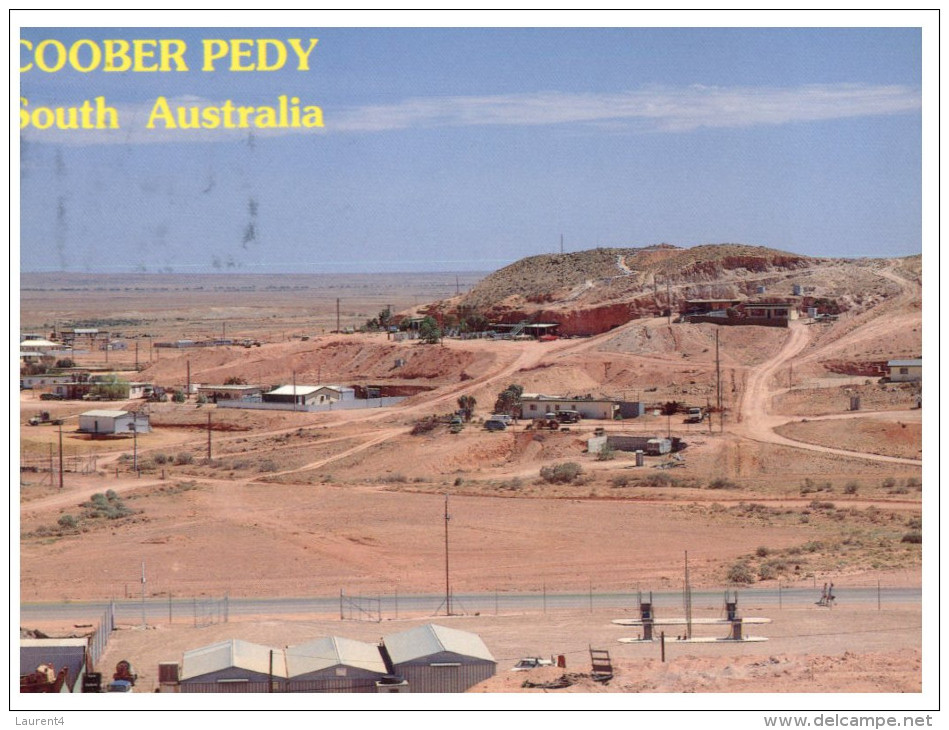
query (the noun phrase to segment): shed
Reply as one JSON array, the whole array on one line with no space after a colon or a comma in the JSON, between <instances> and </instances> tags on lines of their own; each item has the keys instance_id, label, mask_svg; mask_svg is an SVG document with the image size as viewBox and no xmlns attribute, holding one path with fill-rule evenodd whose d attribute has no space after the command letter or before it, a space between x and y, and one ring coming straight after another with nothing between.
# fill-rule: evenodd
<instances>
[{"instance_id":1,"label":"shed","mask_svg":"<svg viewBox=\"0 0 949 730\"><path fill-rule=\"evenodd\" d=\"M376 683L389 674L378 644L368 643L340 637L331 636L317 639L286 649L286 665L288 677L286 692L376 692Z\"/></svg>"},{"instance_id":2,"label":"shed","mask_svg":"<svg viewBox=\"0 0 949 730\"><path fill-rule=\"evenodd\" d=\"M86 665L88 644L88 638L21 638L20 643L20 676L35 673L40 665L50 665L57 673L65 666L68 670L65 684L61 691L66 692L79 692L87 669Z\"/></svg>"},{"instance_id":3,"label":"shed","mask_svg":"<svg viewBox=\"0 0 949 730\"><path fill-rule=\"evenodd\" d=\"M795 304L786 302L782 303L778 302L746 302L743 307L744 314L747 318L752 319L784 321L797 319L798 312Z\"/></svg>"},{"instance_id":4,"label":"shed","mask_svg":"<svg viewBox=\"0 0 949 730\"><path fill-rule=\"evenodd\" d=\"M427 624L419 627L385 637L383 645L391 673L403 677L408 683L408 691L415 693L424 692L461 692L495 675L497 663L480 637L476 634L433 624Z\"/></svg>"},{"instance_id":5,"label":"shed","mask_svg":"<svg viewBox=\"0 0 949 730\"><path fill-rule=\"evenodd\" d=\"M183 693L240 693L269 692L272 681L276 691L281 691L287 677L285 654L283 650L238 639L230 639L184 653L179 690Z\"/></svg>"},{"instance_id":6,"label":"shed","mask_svg":"<svg viewBox=\"0 0 949 730\"><path fill-rule=\"evenodd\" d=\"M606 399L554 396L530 393L526 393L521 395L521 418L533 419L546 417L547 412L555 413L565 410L573 410L579 412L583 418L594 419L612 420L620 407L614 399Z\"/></svg>"},{"instance_id":7,"label":"shed","mask_svg":"<svg viewBox=\"0 0 949 730\"><path fill-rule=\"evenodd\" d=\"M284 385L263 394L262 397L263 402L280 403L287 403L301 405L307 405L318 402L318 398L315 394L321 386Z\"/></svg>"},{"instance_id":8,"label":"shed","mask_svg":"<svg viewBox=\"0 0 949 730\"><path fill-rule=\"evenodd\" d=\"M908 359L891 360L887 362L887 366L889 373L889 380L893 382L917 382L922 380L922 358Z\"/></svg>"},{"instance_id":9,"label":"shed","mask_svg":"<svg viewBox=\"0 0 949 730\"><path fill-rule=\"evenodd\" d=\"M220 400L251 400L255 399L259 400L263 392L263 387L244 384L230 384L210 385L197 385L197 393L216 403Z\"/></svg>"},{"instance_id":10,"label":"shed","mask_svg":"<svg viewBox=\"0 0 949 730\"><path fill-rule=\"evenodd\" d=\"M114 434L147 433L151 431L148 415L118 410L103 410L84 411L79 417L79 432L98 434Z\"/></svg>"}]
</instances>

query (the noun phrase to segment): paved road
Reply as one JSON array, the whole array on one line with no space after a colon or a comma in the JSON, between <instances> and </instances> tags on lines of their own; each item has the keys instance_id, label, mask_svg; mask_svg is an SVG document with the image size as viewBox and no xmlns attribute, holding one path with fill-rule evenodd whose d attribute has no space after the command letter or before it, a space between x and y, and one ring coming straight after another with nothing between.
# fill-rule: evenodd
<instances>
[{"instance_id":1,"label":"paved road","mask_svg":"<svg viewBox=\"0 0 949 730\"><path fill-rule=\"evenodd\" d=\"M116 620L123 623L140 621L144 610L146 621L165 623L171 614L173 622L188 623L218 622L234 616L339 616L341 611L346 618L386 618L445 615L444 595L427 594L389 594L357 598L344 596L265 598L150 598L145 601L126 599L116 600ZM638 597L636 592L610 593L587 593L538 594L486 593L453 595L452 613L492 615L490 614L561 609L614 608L623 614L636 611ZM108 607L108 601L22 603L20 610L20 625L28 628L30 622L49 621L77 622L99 620ZM813 605L820 595L820 588L772 588L739 590L739 607L800 607ZM881 588L856 588L836 587L837 605L883 603L918 603L922 601L921 588ZM682 592L652 592L652 599L657 610L669 615L682 613ZM695 608L717 608L723 605L723 591L693 591L692 603Z\"/></svg>"}]
</instances>

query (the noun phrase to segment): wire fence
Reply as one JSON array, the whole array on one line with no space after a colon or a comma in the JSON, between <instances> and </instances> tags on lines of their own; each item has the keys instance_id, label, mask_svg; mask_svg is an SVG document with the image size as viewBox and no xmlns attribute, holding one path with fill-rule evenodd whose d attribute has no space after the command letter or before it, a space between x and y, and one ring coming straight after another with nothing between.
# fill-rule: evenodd
<instances>
[{"instance_id":1,"label":"wire fence","mask_svg":"<svg viewBox=\"0 0 949 730\"><path fill-rule=\"evenodd\" d=\"M633 615L638 613L640 601L649 598L656 610L666 616L683 612L683 591L670 589L659 591L635 590L601 592L591 589L571 592L549 591L544 587L535 591L515 592L498 590L473 593L452 593L449 602L444 594L382 593L371 595L342 590L335 596L260 598L217 596L184 597L158 596L137 599L132 596L107 602L24 603L21 607L21 621L101 617L103 611L111 610L111 621L141 625L177 624L200 627L240 620L288 615L345 621L381 621L405 618L425 618L449 615L464 616L508 615L522 613L544 614L556 611L580 611L592 613L607 609ZM858 604L882 609L889 605L919 603L923 600L920 587L877 585L835 585L832 590L836 599L826 609ZM739 608L791 609L820 605L825 585L799 586L738 589ZM691 602L696 611L723 612L726 590L734 596L735 586L691 591Z\"/></svg>"},{"instance_id":2,"label":"wire fence","mask_svg":"<svg viewBox=\"0 0 949 730\"><path fill-rule=\"evenodd\" d=\"M114 602L110 602L103 615L96 630L89 639L88 648L91 666L95 666L105 651L110 637L115 628L115 606Z\"/></svg>"}]
</instances>

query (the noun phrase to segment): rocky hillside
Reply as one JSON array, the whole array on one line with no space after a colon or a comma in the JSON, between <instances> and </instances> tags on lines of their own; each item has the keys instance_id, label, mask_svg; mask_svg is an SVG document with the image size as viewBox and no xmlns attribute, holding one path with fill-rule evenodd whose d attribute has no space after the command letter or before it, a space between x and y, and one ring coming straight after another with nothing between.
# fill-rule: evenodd
<instances>
[{"instance_id":1,"label":"rocky hillside","mask_svg":"<svg viewBox=\"0 0 949 730\"><path fill-rule=\"evenodd\" d=\"M447 314L477 312L494 322L551 321L560 323L561 334L596 334L637 318L656 316L670 308L676 312L686 298L727 298L790 297L798 286L805 297L834 300L841 311L872 306L900 292L898 285L878 273L882 268L898 266L901 277L918 280L919 256L894 261L878 259L836 259L814 258L758 246L735 244L719 244L682 248L666 244L641 248L605 248L569 253L527 257L489 275L463 296L434 304L431 311Z\"/></svg>"}]
</instances>

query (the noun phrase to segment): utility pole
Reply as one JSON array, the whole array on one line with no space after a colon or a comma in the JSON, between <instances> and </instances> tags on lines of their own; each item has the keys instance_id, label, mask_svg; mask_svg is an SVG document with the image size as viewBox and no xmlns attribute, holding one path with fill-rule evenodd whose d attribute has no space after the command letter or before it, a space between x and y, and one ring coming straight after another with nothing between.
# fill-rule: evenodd
<instances>
[{"instance_id":1,"label":"utility pole","mask_svg":"<svg viewBox=\"0 0 949 730\"><path fill-rule=\"evenodd\" d=\"M671 291L670 282L668 278L666 280L668 316L668 324L671 325L672 321L672 308Z\"/></svg>"},{"instance_id":2,"label":"utility pole","mask_svg":"<svg viewBox=\"0 0 949 730\"><path fill-rule=\"evenodd\" d=\"M145 603L146 576L145 567L145 562L143 559L142 564L141 587L142 617L142 629L147 628L146 618Z\"/></svg>"},{"instance_id":3,"label":"utility pole","mask_svg":"<svg viewBox=\"0 0 949 730\"><path fill-rule=\"evenodd\" d=\"M297 391L296 382L295 369L292 373L292 378L293 400L293 410L296 411L297 409Z\"/></svg>"},{"instance_id":4,"label":"utility pole","mask_svg":"<svg viewBox=\"0 0 949 730\"><path fill-rule=\"evenodd\" d=\"M560 236L560 254L562 255L564 252L564 237L562 233Z\"/></svg>"},{"instance_id":5,"label":"utility pole","mask_svg":"<svg viewBox=\"0 0 949 730\"><path fill-rule=\"evenodd\" d=\"M721 414L722 402L721 378L720 363L719 336L719 330L716 328L716 406Z\"/></svg>"},{"instance_id":6,"label":"utility pole","mask_svg":"<svg viewBox=\"0 0 949 730\"><path fill-rule=\"evenodd\" d=\"M133 469L136 473L136 477L138 475L137 460L137 424L133 422L129 426L129 427L133 434Z\"/></svg>"},{"instance_id":7,"label":"utility pole","mask_svg":"<svg viewBox=\"0 0 949 730\"><path fill-rule=\"evenodd\" d=\"M191 390L191 369L190 358L186 362L186 397L190 396Z\"/></svg>"},{"instance_id":8,"label":"utility pole","mask_svg":"<svg viewBox=\"0 0 949 730\"><path fill-rule=\"evenodd\" d=\"M59 488L62 490L64 486L64 476L63 455L62 432L62 423L59 426Z\"/></svg>"},{"instance_id":9,"label":"utility pole","mask_svg":"<svg viewBox=\"0 0 949 730\"><path fill-rule=\"evenodd\" d=\"M444 517L445 525L445 570L446 592L446 616L452 616L451 603L451 596L449 570L449 537L448 526L450 518L448 503L448 494L446 491L445 500L445 513Z\"/></svg>"},{"instance_id":10,"label":"utility pole","mask_svg":"<svg viewBox=\"0 0 949 730\"><path fill-rule=\"evenodd\" d=\"M212 442L211 419L211 414L212 413L208 412L207 427L207 458L209 462L212 460Z\"/></svg>"},{"instance_id":11,"label":"utility pole","mask_svg":"<svg viewBox=\"0 0 949 730\"><path fill-rule=\"evenodd\" d=\"M340 300L338 297L336 300L336 329L338 335L340 331Z\"/></svg>"},{"instance_id":12,"label":"utility pole","mask_svg":"<svg viewBox=\"0 0 949 730\"><path fill-rule=\"evenodd\" d=\"M688 639L692 639L692 602L688 563L688 554L685 550L685 588L684 597L685 601L686 621L687 632L686 635Z\"/></svg>"}]
</instances>

